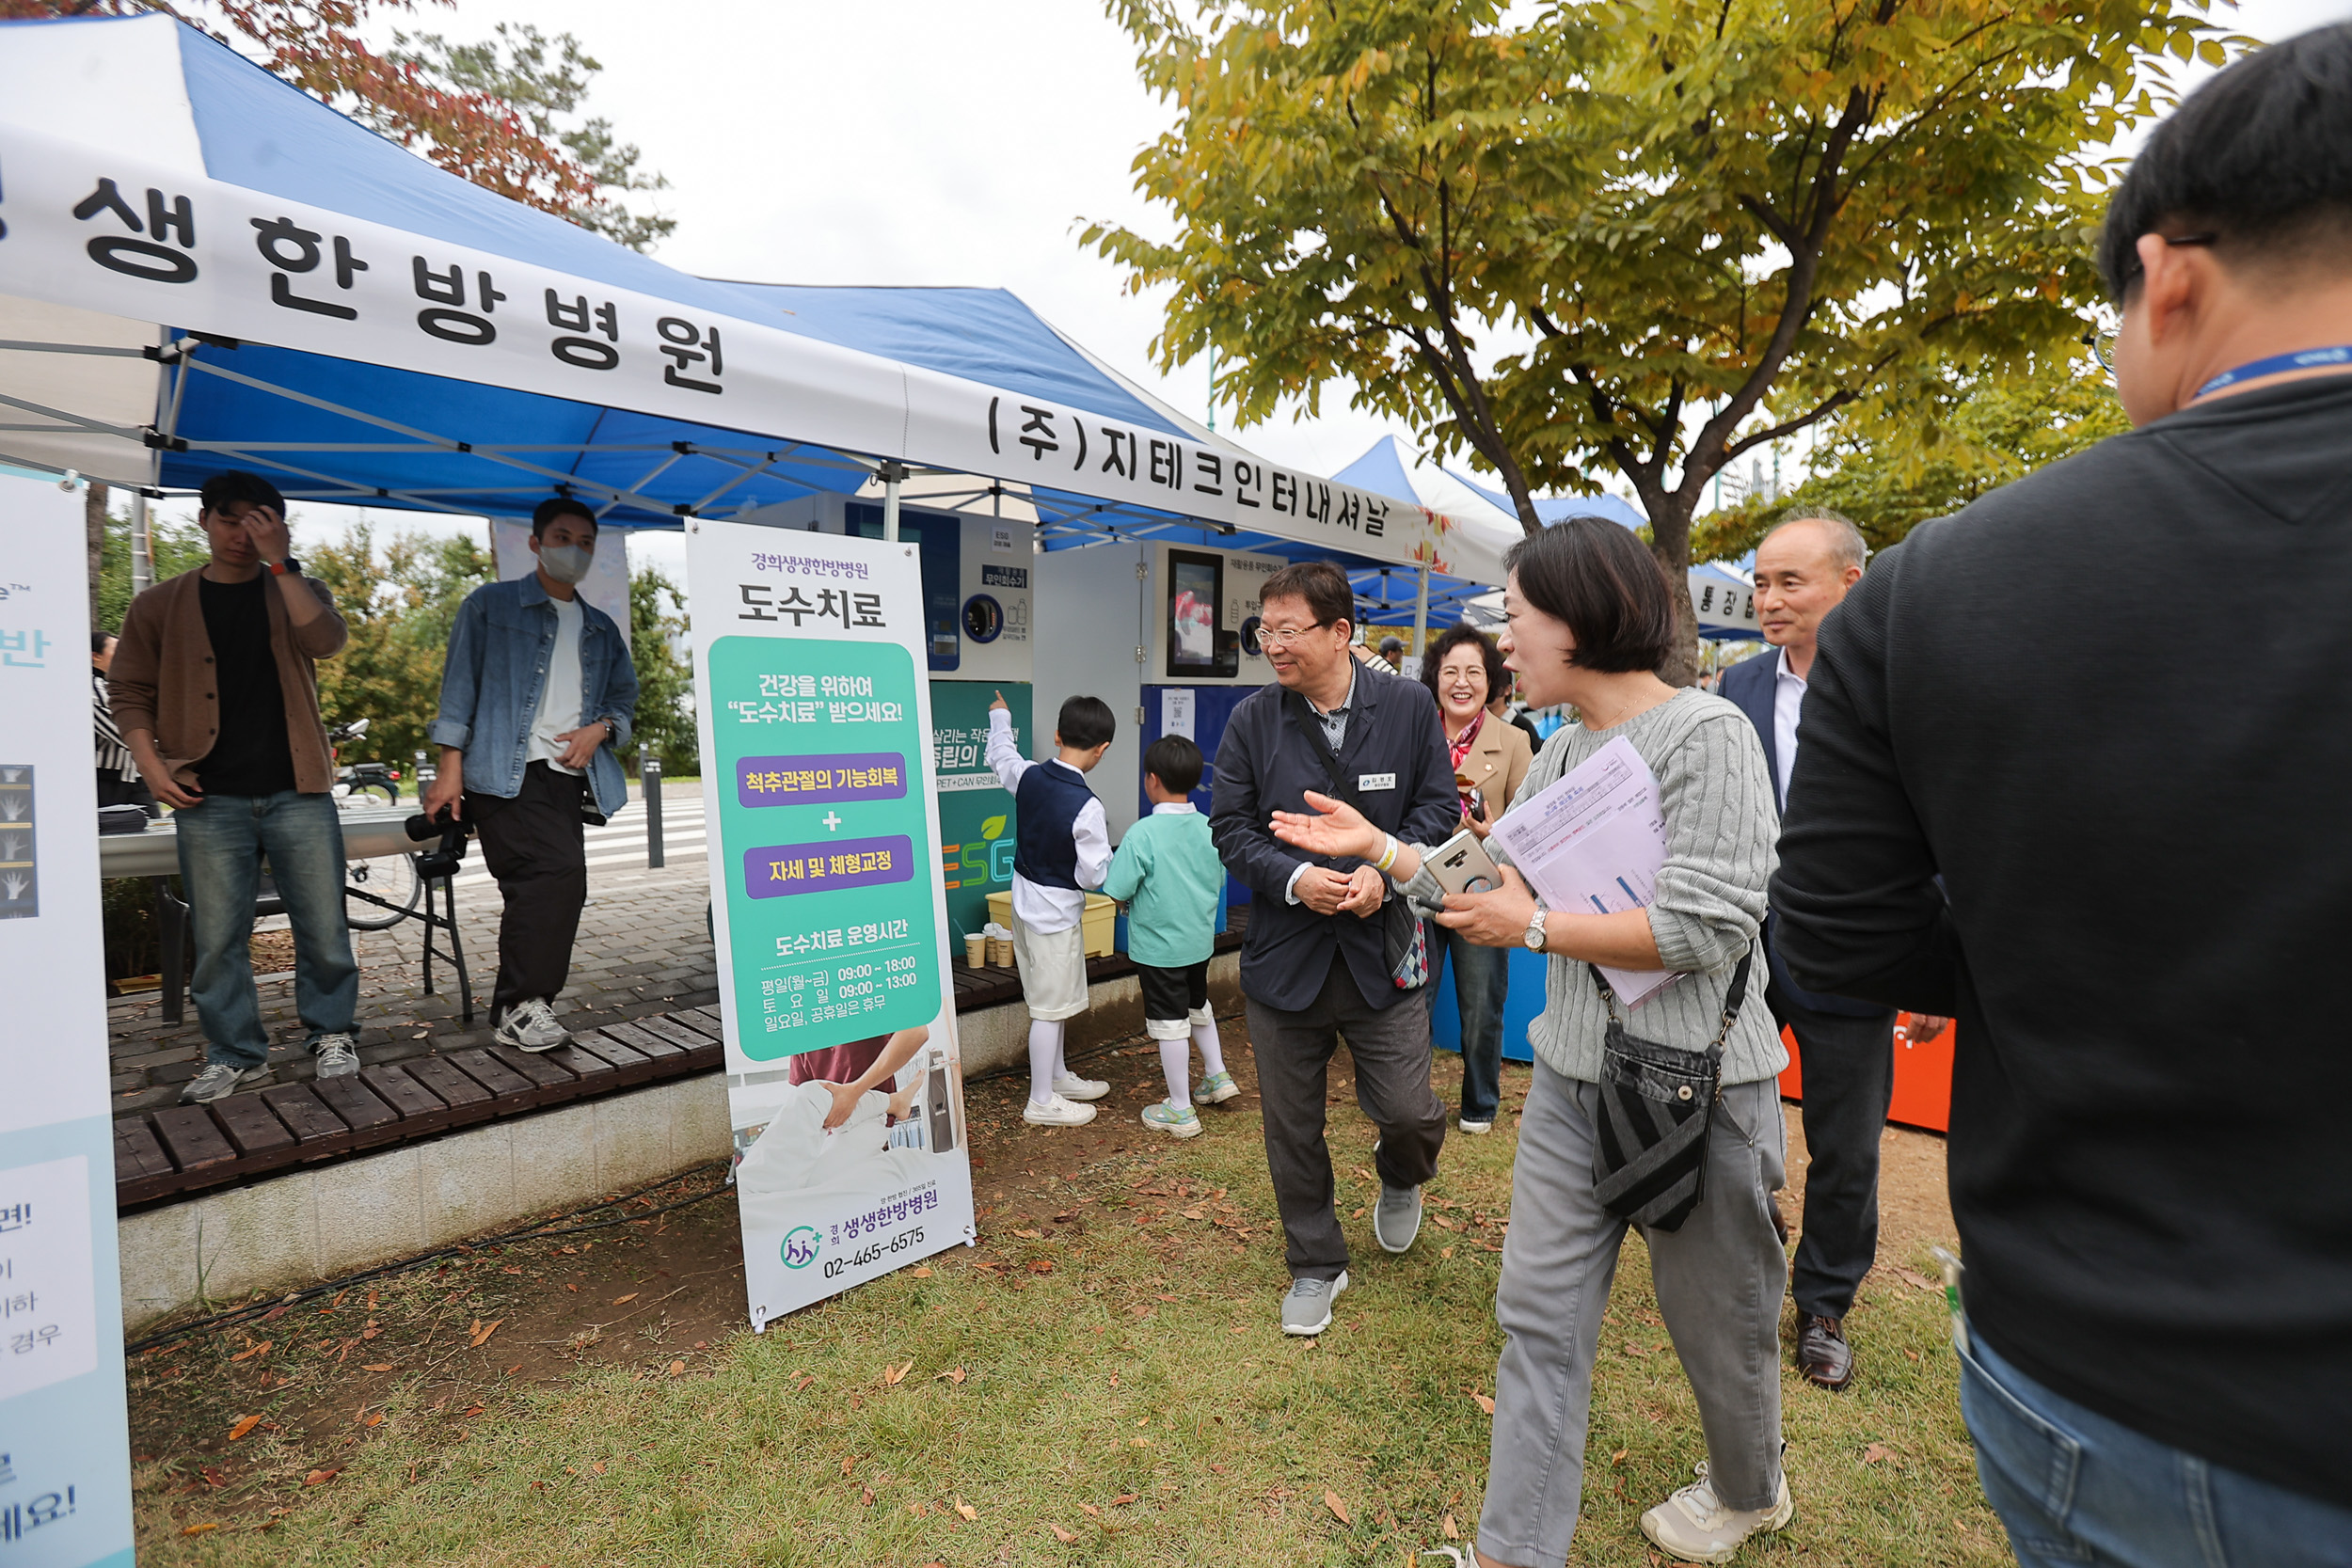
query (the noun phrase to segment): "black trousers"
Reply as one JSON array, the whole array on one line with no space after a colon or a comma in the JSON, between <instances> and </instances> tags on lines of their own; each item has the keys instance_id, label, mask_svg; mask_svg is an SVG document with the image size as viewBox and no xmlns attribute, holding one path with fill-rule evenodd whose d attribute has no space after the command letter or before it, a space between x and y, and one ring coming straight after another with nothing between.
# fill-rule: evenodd
<instances>
[{"instance_id":1,"label":"black trousers","mask_svg":"<svg viewBox=\"0 0 2352 1568\"><path fill-rule=\"evenodd\" d=\"M1434 1175L1446 1131L1446 1111L1431 1086L1431 1046L1427 1006L1421 997L1406 997L1378 1012L1367 1006L1343 957L1335 953L1320 994L1308 1009L1291 1011L1245 999L1258 1075L1270 1179L1287 1238L1287 1260L1292 1276L1330 1279L1345 1270L1350 1255L1334 1203L1333 1169L1326 1137L1328 1065L1342 1036L1354 1062L1358 1102L1381 1135L1375 1164L1384 1184L1419 1187Z\"/></svg>"},{"instance_id":2,"label":"black trousers","mask_svg":"<svg viewBox=\"0 0 2352 1568\"><path fill-rule=\"evenodd\" d=\"M1874 1263L1877 1242L1880 1147L1891 1098L1893 1009L1858 1017L1821 1012L1794 1003L1776 983L1768 989L1767 999L1773 1015L1796 1036L1801 1056L1803 1086L1802 1120L1808 1152L1801 1231L1791 1275L1791 1292L1800 1313L1840 1319L1848 1314L1859 1284Z\"/></svg>"},{"instance_id":3,"label":"black trousers","mask_svg":"<svg viewBox=\"0 0 2352 1568\"><path fill-rule=\"evenodd\" d=\"M500 967L491 1003L494 1022L512 1005L535 997L552 1000L564 987L587 887L581 809L586 780L535 761L528 766L517 796L510 799L466 791L464 816L475 824L485 865L500 885L504 906L500 933Z\"/></svg>"}]
</instances>

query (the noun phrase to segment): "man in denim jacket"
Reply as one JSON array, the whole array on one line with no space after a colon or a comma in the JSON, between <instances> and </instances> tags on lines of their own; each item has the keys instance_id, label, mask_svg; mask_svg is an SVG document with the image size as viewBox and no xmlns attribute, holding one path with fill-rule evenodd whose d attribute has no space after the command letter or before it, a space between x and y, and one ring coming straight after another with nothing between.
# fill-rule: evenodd
<instances>
[{"instance_id":1,"label":"man in denim jacket","mask_svg":"<svg viewBox=\"0 0 2352 1568\"><path fill-rule=\"evenodd\" d=\"M587 890L583 823L601 823L627 802L627 784L616 753L628 743L639 689L626 632L576 593L592 562L598 525L583 502L561 496L539 504L532 517L531 546L539 562L532 576L483 586L465 600L451 632L438 713L428 733L442 749L438 774L422 800L427 816L448 813L475 824L487 867L499 882L504 901L492 1012L496 1040L532 1053L553 1049L567 1038L550 1006L564 986Z\"/></svg>"}]
</instances>

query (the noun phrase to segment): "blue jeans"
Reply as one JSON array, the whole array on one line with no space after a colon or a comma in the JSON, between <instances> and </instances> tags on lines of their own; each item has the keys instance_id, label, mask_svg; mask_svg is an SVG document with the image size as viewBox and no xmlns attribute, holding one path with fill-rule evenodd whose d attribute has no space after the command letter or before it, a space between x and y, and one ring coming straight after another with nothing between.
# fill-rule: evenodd
<instances>
[{"instance_id":1,"label":"blue jeans","mask_svg":"<svg viewBox=\"0 0 2352 1568\"><path fill-rule=\"evenodd\" d=\"M1463 1073L1460 1116L1463 1120L1492 1122L1499 1107L1503 1016L1507 994L1509 949L1480 946L1432 920L1423 923L1429 934L1430 973L1426 990L1433 1005L1448 957L1454 961Z\"/></svg>"},{"instance_id":2,"label":"blue jeans","mask_svg":"<svg viewBox=\"0 0 2352 1568\"><path fill-rule=\"evenodd\" d=\"M2225 1468L2158 1442L2061 1397L2018 1371L1979 1337L1972 1337L1971 1354L1963 1357L1960 1392L1963 1418L1975 1445L1982 1490L2001 1518L2022 1568L2089 1564L2126 1568L2352 1568L2352 1512Z\"/></svg>"},{"instance_id":3,"label":"blue jeans","mask_svg":"<svg viewBox=\"0 0 2352 1568\"><path fill-rule=\"evenodd\" d=\"M288 791L262 797L215 796L173 814L180 864L188 901L196 966L190 991L209 1044L206 1062L248 1068L265 1064L270 1041L261 1019L248 953L262 858L266 855L278 895L287 909L294 937L297 1012L310 1037L350 1031L358 996L358 972L345 922L343 845L333 798Z\"/></svg>"}]
</instances>

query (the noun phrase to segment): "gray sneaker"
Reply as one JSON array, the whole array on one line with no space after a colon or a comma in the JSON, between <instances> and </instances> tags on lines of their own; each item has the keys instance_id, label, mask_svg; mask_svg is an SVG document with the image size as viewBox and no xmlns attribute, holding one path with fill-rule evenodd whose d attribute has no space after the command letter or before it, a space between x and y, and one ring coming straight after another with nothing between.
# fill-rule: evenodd
<instances>
[{"instance_id":1,"label":"gray sneaker","mask_svg":"<svg viewBox=\"0 0 2352 1568\"><path fill-rule=\"evenodd\" d=\"M1376 1240L1383 1249L1392 1254L1404 1254L1413 1245L1422 1224L1422 1205L1420 1187L1399 1188L1384 1184L1373 1215L1373 1227Z\"/></svg>"},{"instance_id":2,"label":"gray sneaker","mask_svg":"<svg viewBox=\"0 0 2352 1568\"><path fill-rule=\"evenodd\" d=\"M557 1021L549 1004L543 998L530 998L510 1007L494 1032L495 1041L531 1053L548 1051L565 1043L569 1035Z\"/></svg>"},{"instance_id":3,"label":"gray sneaker","mask_svg":"<svg viewBox=\"0 0 2352 1568\"><path fill-rule=\"evenodd\" d=\"M316 1059L315 1074L318 1079L329 1079L357 1073L360 1067L352 1037L347 1032L323 1035L311 1047Z\"/></svg>"},{"instance_id":4,"label":"gray sneaker","mask_svg":"<svg viewBox=\"0 0 2352 1568\"><path fill-rule=\"evenodd\" d=\"M1349 1286L1348 1275L1343 1271L1335 1279L1295 1278L1281 1304L1282 1329L1286 1334L1295 1336L1318 1336L1331 1322L1333 1301Z\"/></svg>"},{"instance_id":5,"label":"gray sneaker","mask_svg":"<svg viewBox=\"0 0 2352 1568\"><path fill-rule=\"evenodd\" d=\"M180 1097L180 1102L185 1104L210 1103L246 1087L267 1079L272 1073L267 1066L241 1068L231 1063L211 1064L184 1087Z\"/></svg>"}]
</instances>

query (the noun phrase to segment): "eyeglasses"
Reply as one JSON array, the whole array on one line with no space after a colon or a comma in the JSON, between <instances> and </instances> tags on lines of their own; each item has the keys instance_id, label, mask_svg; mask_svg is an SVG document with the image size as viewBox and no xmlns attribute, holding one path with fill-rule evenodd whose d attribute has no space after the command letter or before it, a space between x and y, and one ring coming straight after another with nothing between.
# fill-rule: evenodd
<instances>
[{"instance_id":1,"label":"eyeglasses","mask_svg":"<svg viewBox=\"0 0 2352 1568\"><path fill-rule=\"evenodd\" d=\"M1258 635L1260 643L1288 650L1309 632L1327 627L1337 623L1332 621L1324 621L1311 624L1308 627L1276 629L1261 626Z\"/></svg>"},{"instance_id":2,"label":"eyeglasses","mask_svg":"<svg viewBox=\"0 0 2352 1568\"><path fill-rule=\"evenodd\" d=\"M2111 375L2115 368L2115 351L2119 329L2113 322L2104 322L2085 334L2079 341L2091 348L2100 368ZM2205 232L2186 235L2163 237L2168 247L2207 246L2215 244L2219 236L2215 232ZM2143 268L2135 261L2126 278L2138 276Z\"/></svg>"}]
</instances>

